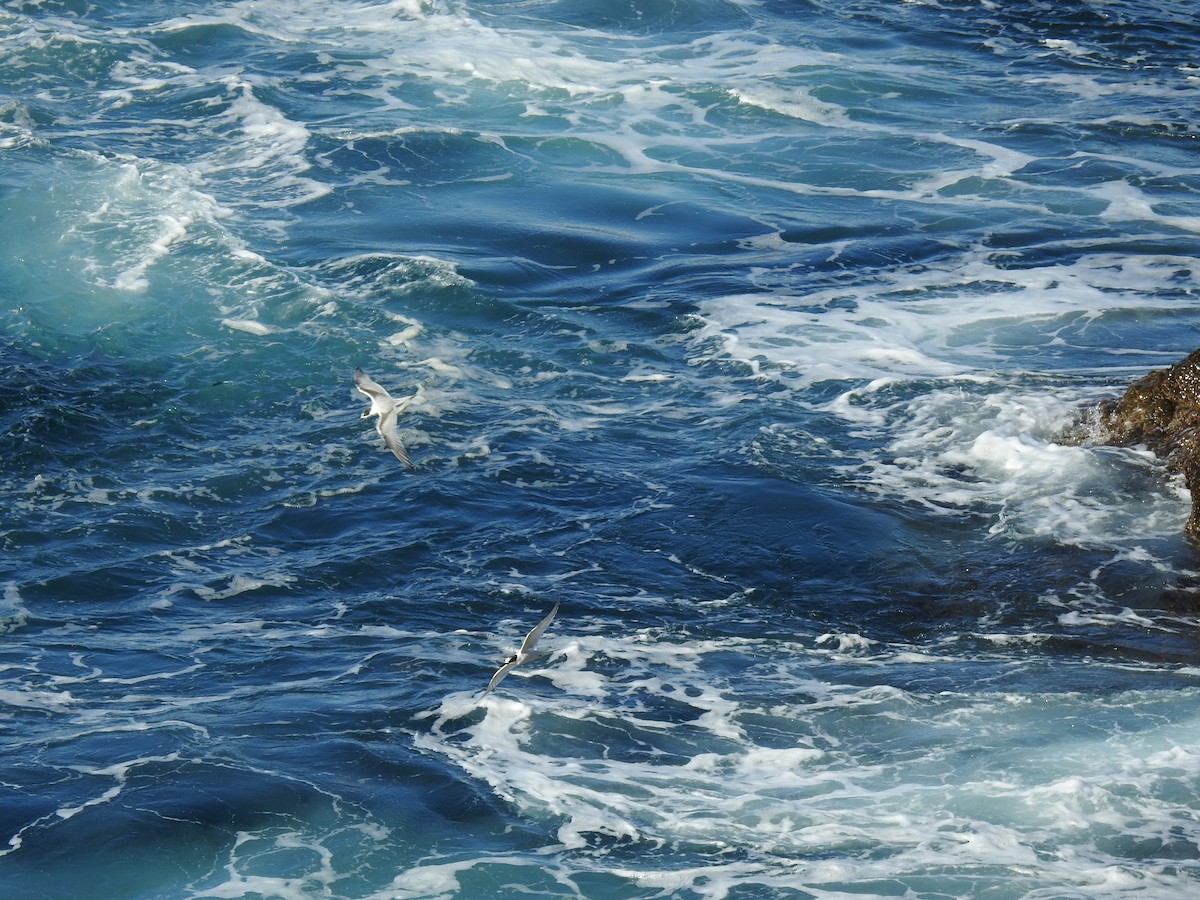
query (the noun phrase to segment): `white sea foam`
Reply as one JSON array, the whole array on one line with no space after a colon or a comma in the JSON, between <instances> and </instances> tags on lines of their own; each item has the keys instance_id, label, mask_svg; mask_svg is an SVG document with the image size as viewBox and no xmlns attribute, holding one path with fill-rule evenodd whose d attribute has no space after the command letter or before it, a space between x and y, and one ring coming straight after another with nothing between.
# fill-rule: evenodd
<instances>
[{"instance_id":1,"label":"white sea foam","mask_svg":"<svg viewBox=\"0 0 1200 900\"><path fill-rule=\"evenodd\" d=\"M277 329L256 320L225 318L221 320L221 324L228 328L259 336L266 336L275 333Z\"/></svg>"},{"instance_id":2,"label":"white sea foam","mask_svg":"<svg viewBox=\"0 0 1200 900\"><path fill-rule=\"evenodd\" d=\"M1135 187L1127 181L1107 183L1096 189L1096 194L1109 202L1102 214L1103 218L1121 221L1142 221L1159 224L1192 232L1200 232L1200 216L1182 216L1163 213L1155 210L1153 200L1146 192Z\"/></svg>"},{"instance_id":3,"label":"white sea foam","mask_svg":"<svg viewBox=\"0 0 1200 900\"><path fill-rule=\"evenodd\" d=\"M29 612L23 604L19 587L15 582L9 581L4 586L3 594L0 598L0 633L8 633L24 627L28 623Z\"/></svg>"},{"instance_id":4,"label":"white sea foam","mask_svg":"<svg viewBox=\"0 0 1200 900\"><path fill-rule=\"evenodd\" d=\"M255 211L273 207L283 208L316 200L326 195L331 188L307 175L311 165L305 152L310 138L306 125L291 120L275 107L260 100L253 85L231 74L225 78L227 107L207 124L220 139L215 148L198 163L199 169L230 206L237 206L242 196L252 197Z\"/></svg>"},{"instance_id":5,"label":"white sea foam","mask_svg":"<svg viewBox=\"0 0 1200 900\"><path fill-rule=\"evenodd\" d=\"M562 849L585 850L613 841L669 848L682 865L664 864L656 873L626 874L640 883L709 886L716 898L733 885L838 893L833 882L858 891L879 879L905 883L937 873L946 890L966 890L972 872L987 868L998 881L1083 890L1097 887L1093 868L1102 860L1139 881L1160 877L1152 867L1129 867L1103 850L1109 833L1135 841L1196 842L1200 833L1180 823L1172 796L1177 784L1200 775L1200 757L1190 751L1200 720L1157 720L1152 710L1177 698L1135 693L1108 698L1103 706L1080 694L1042 695L1035 704L1003 693L919 695L891 687L856 687L812 677L823 656L800 643L788 649L737 641L674 644L608 636L577 642L602 677L602 700L582 706L566 679L552 692L521 685L522 699L491 698L478 722L443 733L464 714L450 697L431 733L416 736L418 747L446 758L485 783L529 820L553 822ZM702 713L714 691L722 697L726 726L712 731ZM877 661L909 666L914 655L934 664L930 655L900 647L881 653ZM740 675L717 676L711 659L733 653L741 655ZM1077 736L1057 729L1057 721L1079 714L1094 725ZM696 870L685 863L690 849L716 854L713 864ZM1115 748L1108 737L1118 721L1137 732ZM447 876L437 864L410 870L415 878ZM720 859L728 851L748 852L753 863ZM791 700L799 692L813 694L812 701ZM588 856L576 857L575 866L586 869Z\"/></svg>"},{"instance_id":6,"label":"white sea foam","mask_svg":"<svg viewBox=\"0 0 1200 900\"><path fill-rule=\"evenodd\" d=\"M1188 512L1181 480L1168 478L1159 460L1144 452L1063 445L1057 438L1084 402L1098 400L1101 390L1079 378L1029 370L1027 361L1009 362L1007 347L1056 349L1060 345L1087 341L1089 328L1107 314L1171 315L1170 305L1156 296L1164 281L1192 266L1189 259L1167 257L1128 259L1105 255L1087 255L1072 263L1011 271L981 252L932 278L929 272L892 271L870 290L850 293L835 286L797 295L780 288L770 273L759 275L769 293L726 297L700 303L701 326L690 334L697 365L736 360L753 380L772 380L791 389L798 407L845 420L877 446L857 451L830 446L865 489L916 503L934 512L988 511L995 531L1082 544L1124 544L1133 521L1145 539L1177 535ZM763 445L802 447L812 436L767 428ZM1179 358L1153 349L1142 352L1144 370ZM844 384L831 400L813 401L813 390ZM1101 346L1123 373L1129 369L1128 356ZM1124 485L1141 482L1136 492Z\"/></svg>"},{"instance_id":7,"label":"white sea foam","mask_svg":"<svg viewBox=\"0 0 1200 900\"><path fill-rule=\"evenodd\" d=\"M189 584L175 585L171 588L172 592L183 589L189 589L203 600L225 600L250 591L256 591L266 587L283 587L296 581L296 577L285 573L278 573L266 575L251 575L238 573L228 576L223 576L224 586L219 588L198 584Z\"/></svg>"},{"instance_id":8,"label":"white sea foam","mask_svg":"<svg viewBox=\"0 0 1200 900\"><path fill-rule=\"evenodd\" d=\"M987 393L940 388L907 403L904 414L895 419L896 432L879 458L866 460L862 470L867 488L913 500L931 511L988 510L994 517L992 531L1035 537L1051 537L1067 543L1124 544L1135 520L1142 540L1178 534L1186 515L1186 495L1179 480L1169 479L1153 455L1135 450L1099 449L1055 443L1056 433L1070 422L1080 400L1048 387L1037 395L1009 388ZM1123 486L1137 482L1137 491Z\"/></svg>"},{"instance_id":9,"label":"white sea foam","mask_svg":"<svg viewBox=\"0 0 1200 900\"><path fill-rule=\"evenodd\" d=\"M0 702L8 706L26 709L32 709L44 712L60 712L77 702L70 692L62 691L18 690L3 689L0 692Z\"/></svg>"}]
</instances>

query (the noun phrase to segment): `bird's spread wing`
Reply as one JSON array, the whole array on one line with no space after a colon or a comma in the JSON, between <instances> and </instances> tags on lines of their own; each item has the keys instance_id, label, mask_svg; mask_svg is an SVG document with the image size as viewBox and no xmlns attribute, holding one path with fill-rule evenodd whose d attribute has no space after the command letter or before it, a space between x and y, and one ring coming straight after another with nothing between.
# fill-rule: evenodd
<instances>
[{"instance_id":1,"label":"bird's spread wing","mask_svg":"<svg viewBox=\"0 0 1200 900\"><path fill-rule=\"evenodd\" d=\"M415 469L399 436L397 428L397 416L394 409L380 415L377 428L386 445L397 458L410 470Z\"/></svg>"},{"instance_id":2,"label":"bird's spread wing","mask_svg":"<svg viewBox=\"0 0 1200 900\"><path fill-rule=\"evenodd\" d=\"M514 661L503 664L494 674L487 687L481 696L485 696L493 690L507 675L516 663Z\"/></svg>"},{"instance_id":3,"label":"bird's spread wing","mask_svg":"<svg viewBox=\"0 0 1200 900\"><path fill-rule=\"evenodd\" d=\"M543 633L554 618L559 608L559 604L557 602L550 613L543 618L536 627L529 632L524 641L521 648L521 654L526 654L532 651Z\"/></svg>"},{"instance_id":4,"label":"bird's spread wing","mask_svg":"<svg viewBox=\"0 0 1200 900\"><path fill-rule=\"evenodd\" d=\"M389 398L390 396L384 388L374 381L360 368L356 368L354 375L354 379L357 389L374 401L377 398Z\"/></svg>"}]
</instances>

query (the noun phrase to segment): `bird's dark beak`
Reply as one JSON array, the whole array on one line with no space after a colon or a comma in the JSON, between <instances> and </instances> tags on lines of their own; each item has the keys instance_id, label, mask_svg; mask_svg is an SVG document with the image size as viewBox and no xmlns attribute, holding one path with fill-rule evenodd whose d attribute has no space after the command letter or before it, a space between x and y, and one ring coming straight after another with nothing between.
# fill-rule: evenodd
<instances>
[{"instance_id":1,"label":"bird's dark beak","mask_svg":"<svg viewBox=\"0 0 1200 900\"><path fill-rule=\"evenodd\" d=\"M368 408L361 413L360 418L365 418L369 417L370 413L370 408Z\"/></svg>"}]
</instances>

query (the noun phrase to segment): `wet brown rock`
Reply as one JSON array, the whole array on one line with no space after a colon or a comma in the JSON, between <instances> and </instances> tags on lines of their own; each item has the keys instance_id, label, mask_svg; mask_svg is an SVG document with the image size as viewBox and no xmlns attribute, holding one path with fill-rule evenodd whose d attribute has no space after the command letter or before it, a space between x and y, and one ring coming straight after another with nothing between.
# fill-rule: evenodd
<instances>
[{"instance_id":1,"label":"wet brown rock","mask_svg":"<svg viewBox=\"0 0 1200 900\"><path fill-rule=\"evenodd\" d=\"M1097 442L1114 446L1144 445L1165 460L1169 469L1181 473L1192 496L1192 511L1184 530L1193 542L1200 543L1200 349L1182 361L1165 369L1154 370L1131 385L1119 401L1105 401L1098 408L1092 429L1081 425L1065 438L1078 444L1089 430Z\"/></svg>"}]
</instances>

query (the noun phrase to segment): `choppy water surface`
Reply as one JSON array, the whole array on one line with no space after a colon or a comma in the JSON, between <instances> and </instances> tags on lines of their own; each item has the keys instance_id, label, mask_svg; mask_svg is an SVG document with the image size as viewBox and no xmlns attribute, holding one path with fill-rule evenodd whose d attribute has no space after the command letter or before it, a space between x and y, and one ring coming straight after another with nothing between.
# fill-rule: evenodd
<instances>
[{"instance_id":1,"label":"choppy water surface","mask_svg":"<svg viewBox=\"0 0 1200 900\"><path fill-rule=\"evenodd\" d=\"M1078 409L1199 347L1200 34L1192 5L1181 2L447 2L6 2L0 13L0 878L5 896L159 898L663 897L1190 898L1200 884L1200 564L1181 534L1191 498L1148 452L1057 444ZM350 376L359 365L399 397L418 392L400 425L419 472L408 474L378 439ZM556 652L477 699L493 670L555 601L563 605L542 646Z\"/></svg>"}]
</instances>

